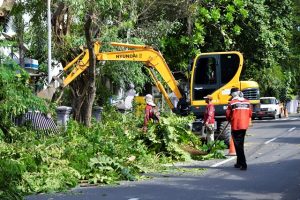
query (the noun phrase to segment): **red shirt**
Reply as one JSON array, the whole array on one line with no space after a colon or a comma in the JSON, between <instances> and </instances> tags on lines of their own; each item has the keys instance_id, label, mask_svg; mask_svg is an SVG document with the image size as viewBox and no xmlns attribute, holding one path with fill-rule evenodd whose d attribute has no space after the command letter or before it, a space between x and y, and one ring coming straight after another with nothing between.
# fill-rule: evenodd
<instances>
[{"instance_id":1,"label":"red shirt","mask_svg":"<svg viewBox=\"0 0 300 200\"><path fill-rule=\"evenodd\" d=\"M153 118L152 106L148 104L147 104L145 108L144 124L144 126L147 126L148 122L151 118Z\"/></svg>"},{"instance_id":2,"label":"red shirt","mask_svg":"<svg viewBox=\"0 0 300 200\"><path fill-rule=\"evenodd\" d=\"M244 130L248 129L249 125L250 119L252 116L252 111L250 103L248 100L242 97L234 97L229 103L226 112L226 117L228 121L230 121L232 130Z\"/></svg>"},{"instance_id":3,"label":"red shirt","mask_svg":"<svg viewBox=\"0 0 300 200\"><path fill-rule=\"evenodd\" d=\"M215 120L214 118L215 116L215 110L214 105L210 102L206 107L205 113L204 116L204 125L207 121L208 124L214 124Z\"/></svg>"}]
</instances>

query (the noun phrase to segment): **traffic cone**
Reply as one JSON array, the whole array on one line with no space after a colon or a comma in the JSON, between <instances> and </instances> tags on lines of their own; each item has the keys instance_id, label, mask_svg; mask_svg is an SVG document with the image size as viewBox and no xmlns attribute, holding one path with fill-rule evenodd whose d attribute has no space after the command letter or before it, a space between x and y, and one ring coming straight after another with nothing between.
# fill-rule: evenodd
<instances>
[{"instance_id":1,"label":"traffic cone","mask_svg":"<svg viewBox=\"0 0 300 200\"><path fill-rule=\"evenodd\" d=\"M231 135L229 149L228 156L235 156L236 154L236 153L233 140L232 136Z\"/></svg>"}]
</instances>

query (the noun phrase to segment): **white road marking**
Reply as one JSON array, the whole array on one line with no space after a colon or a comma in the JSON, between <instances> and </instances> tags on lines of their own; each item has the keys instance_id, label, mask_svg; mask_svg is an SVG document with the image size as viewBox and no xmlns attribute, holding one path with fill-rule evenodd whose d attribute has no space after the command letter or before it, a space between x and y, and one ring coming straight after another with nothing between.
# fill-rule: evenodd
<instances>
[{"instance_id":1,"label":"white road marking","mask_svg":"<svg viewBox=\"0 0 300 200\"><path fill-rule=\"evenodd\" d=\"M287 118L283 118L269 119L255 120L254 121L268 122L273 121L282 121L291 120L291 121L295 120L299 120L299 118L297 117L285 117Z\"/></svg>"},{"instance_id":2,"label":"white road marking","mask_svg":"<svg viewBox=\"0 0 300 200\"><path fill-rule=\"evenodd\" d=\"M277 139L277 137L274 138L269 140L264 143L264 144L268 144L273 141ZM295 127L291 128L287 131L290 132L291 132L297 128Z\"/></svg>"},{"instance_id":3,"label":"white road marking","mask_svg":"<svg viewBox=\"0 0 300 200\"><path fill-rule=\"evenodd\" d=\"M234 156L221 162L215 164L210 167L217 167L230 161L236 158L236 156Z\"/></svg>"},{"instance_id":4,"label":"white road marking","mask_svg":"<svg viewBox=\"0 0 300 200\"><path fill-rule=\"evenodd\" d=\"M289 128L288 132L291 132L297 128L295 127L294 127L290 129Z\"/></svg>"},{"instance_id":5,"label":"white road marking","mask_svg":"<svg viewBox=\"0 0 300 200\"><path fill-rule=\"evenodd\" d=\"M267 144L277 139L277 137L274 138L269 140L264 143L265 144Z\"/></svg>"}]
</instances>

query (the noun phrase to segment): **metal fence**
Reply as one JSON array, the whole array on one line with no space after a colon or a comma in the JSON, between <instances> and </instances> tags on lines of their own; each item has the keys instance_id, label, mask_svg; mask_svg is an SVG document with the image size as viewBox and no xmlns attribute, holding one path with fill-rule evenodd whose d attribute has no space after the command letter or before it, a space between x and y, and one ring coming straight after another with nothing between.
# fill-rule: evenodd
<instances>
[{"instance_id":1,"label":"metal fence","mask_svg":"<svg viewBox=\"0 0 300 200\"><path fill-rule=\"evenodd\" d=\"M19 117L15 117L11 120L18 126L22 126L24 125L30 127L34 130L45 133L56 133L58 132L58 128L56 124L52 118L44 114L39 112L34 112L30 111Z\"/></svg>"}]
</instances>

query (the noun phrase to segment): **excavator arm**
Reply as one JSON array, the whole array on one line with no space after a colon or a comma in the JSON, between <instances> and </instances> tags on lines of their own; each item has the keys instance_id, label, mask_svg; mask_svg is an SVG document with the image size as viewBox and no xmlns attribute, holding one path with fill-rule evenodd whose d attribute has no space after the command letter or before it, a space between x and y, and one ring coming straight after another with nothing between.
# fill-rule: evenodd
<instances>
[{"instance_id":1,"label":"excavator arm","mask_svg":"<svg viewBox=\"0 0 300 200\"><path fill-rule=\"evenodd\" d=\"M175 94L178 99L181 99L183 94L181 94L176 81L168 66L160 52L153 49L152 47L144 45L136 45L121 43L108 43L112 46L123 47L129 50L120 51L106 52L100 52L101 44L100 42L94 42L94 50L96 57L97 61L131 61L140 62L144 63L149 70L151 77L159 90L163 95L170 108L174 110L174 106L171 101L165 89L161 83L157 78L153 70L155 70L160 74L171 90ZM65 67L64 71L67 75L62 83L62 87L66 86L70 83L78 76L86 70L89 66L89 51L86 49L78 56Z\"/></svg>"}]
</instances>

